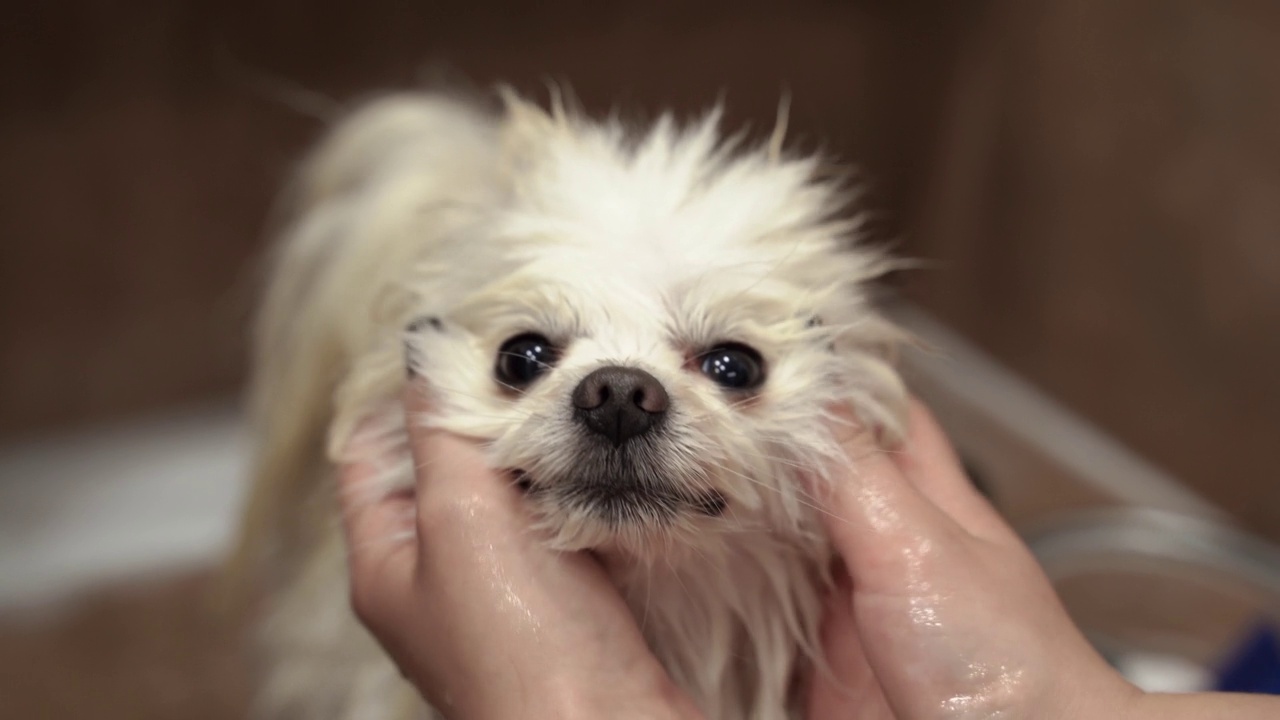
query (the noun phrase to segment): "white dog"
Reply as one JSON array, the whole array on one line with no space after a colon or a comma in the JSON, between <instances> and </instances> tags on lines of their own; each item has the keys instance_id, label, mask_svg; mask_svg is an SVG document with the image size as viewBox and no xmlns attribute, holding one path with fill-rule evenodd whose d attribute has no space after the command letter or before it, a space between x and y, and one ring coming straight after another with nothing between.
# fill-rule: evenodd
<instances>
[{"instance_id":1,"label":"white dog","mask_svg":"<svg viewBox=\"0 0 1280 720\"><path fill-rule=\"evenodd\" d=\"M332 500L332 467L356 426L371 417L393 458L371 495L413 482L398 397L406 380L405 345L433 399L431 415L416 420L484 441L492 466L514 471L547 541L558 548L599 550L635 612L658 659L712 719L797 717L796 680L815 665L820 605L832 554L806 487L840 458L831 428L842 407L889 436L898 434L905 394L889 358L899 334L869 306L865 283L890 267L884 256L857 244L858 219L847 215L848 188L825 174L820 159L783 153L780 128L760 147L718 135L719 110L684 126L665 115L644 130L615 119L596 122L554 97L549 111L505 91L499 109L428 93L396 95L369 104L337 127L306 165L291 198L296 214L285 235L261 323L255 404L260 450L244 548L274 553L279 583L262 636L268 660L258 711L265 717L371 720L432 716L356 621L349 608L344 552Z\"/></svg>"}]
</instances>

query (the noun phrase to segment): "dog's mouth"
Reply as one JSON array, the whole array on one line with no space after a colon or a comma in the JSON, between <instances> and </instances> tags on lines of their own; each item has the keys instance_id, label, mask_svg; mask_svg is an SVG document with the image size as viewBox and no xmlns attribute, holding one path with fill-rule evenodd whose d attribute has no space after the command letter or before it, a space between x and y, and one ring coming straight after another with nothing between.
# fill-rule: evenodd
<instances>
[{"instance_id":1,"label":"dog's mouth","mask_svg":"<svg viewBox=\"0 0 1280 720\"><path fill-rule=\"evenodd\" d=\"M719 487L711 465L661 427L618 443L606 442L599 433L582 433L559 445L529 443L535 447L547 447L547 451L526 454L510 466L514 484L521 489L530 505L550 526L571 534L604 531L603 539L617 530L632 538L635 530L648 531L679 526L686 529L703 526L691 522L716 520L729 511L728 494Z\"/></svg>"},{"instance_id":2,"label":"dog's mouth","mask_svg":"<svg viewBox=\"0 0 1280 720\"><path fill-rule=\"evenodd\" d=\"M585 514L611 525L638 523L669 522L685 512L707 517L720 517L727 510L727 500L720 491L712 489L692 491L679 489L670 481L637 482L634 478L619 478L613 477L582 479L553 484L543 484L521 469L513 472L515 484L532 500L550 502L564 509Z\"/></svg>"}]
</instances>

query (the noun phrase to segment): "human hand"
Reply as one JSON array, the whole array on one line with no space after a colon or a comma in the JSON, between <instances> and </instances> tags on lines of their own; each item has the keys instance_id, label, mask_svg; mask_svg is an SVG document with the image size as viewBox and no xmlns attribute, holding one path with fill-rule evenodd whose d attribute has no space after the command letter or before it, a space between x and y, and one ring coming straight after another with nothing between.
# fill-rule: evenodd
<instances>
[{"instance_id":1,"label":"human hand","mask_svg":"<svg viewBox=\"0 0 1280 720\"><path fill-rule=\"evenodd\" d=\"M860 720L965 720L972 718L1075 720L1201 720L1230 717L1236 720L1262 720L1280 717L1280 699L1271 696L1209 693L1182 695L1144 693L1127 682L1098 655L1071 621L1029 549L971 485L943 433L924 406L914 402L911 409L908 438L899 451L880 451L865 434L852 436L843 444L850 460L847 471L828 492L826 525L848 572L830 600L822 633L831 673L818 673L811 686L808 717L818 720L856 717Z\"/></svg>"},{"instance_id":2,"label":"human hand","mask_svg":"<svg viewBox=\"0 0 1280 720\"><path fill-rule=\"evenodd\" d=\"M928 412L916 406L905 451L885 455L856 437L846 445L854 467L830 495L829 530L852 575L830 605L823 637L834 677L819 674L812 686L809 717L912 720L927 718L1135 718L1274 717L1276 700L1235 696L1144 696L1107 667L1071 624L1029 551L968 483ZM416 491L361 503L362 487L378 470L376 455L344 467L341 476L344 524L349 545L353 603L361 619L433 706L455 718L542 717L697 717L698 712L651 655L622 599L591 556L553 552L532 536L519 496L502 476L487 469L480 451L465 439L409 425L418 479ZM409 417L423 411L420 394L409 393Z\"/></svg>"},{"instance_id":3,"label":"human hand","mask_svg":"<svg viewBox=\"0 0 1280 720\"><path fill-rule=\"evenodd\" d=\"M554 552L536 538L518 494L507 479L488 469L477 446L459 437L416 426L412 419L424 411L422 393L410 389L405 400L417 478L416 491L363 502L362 486L377 473L379 459L375 456L342 468L340 486L355 611L405 674L435 708L454 718L693 717L698 714L687 696L677 689L649 650L628 608L597 562L587 554ZM367 450L357 436L351 454Z\"/></svg>"},{"instance_id":4,"label":"human hand","mask_svg":"<svg viewBox=\"0 0 1280 720\"><path fill-rule=\"evenodd\" d=\"M828 491L826 525L848 572L830 603L822 632L832 674L817 673L811 689L809 717L914 720L969 718L1125 718L1143 695L1106 664L1071 621L1030 551L969 482L943 433L922 404L912 404L908 438L900 450L880 451L864 432L845 441L849 470Z\"/></svg>"}]
</instances>

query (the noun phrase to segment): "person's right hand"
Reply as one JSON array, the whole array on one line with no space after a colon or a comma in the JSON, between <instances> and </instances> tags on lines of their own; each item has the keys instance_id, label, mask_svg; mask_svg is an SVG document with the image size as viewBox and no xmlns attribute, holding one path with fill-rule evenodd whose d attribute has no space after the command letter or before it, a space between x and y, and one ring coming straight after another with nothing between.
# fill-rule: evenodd
<instances>
[{"instance_id":1,"label":"person's right hand","mask_svg":"<svg viewBox=\"0 0 1280 720\"><path fill-rule=\"evenodd\" d=\"M849 469L828 491L826 525L849 573L830 602L822 633L832 673L817 673L811 689L809 718L828 720L839 718L921 720L971 718L1104 720L1110 718L1280 718L1280 699L1224 695L1176 696L1146 695L1126 681L1099 656L1071 621L1031 552L970 483L944 435L922 404L912 406L908 438L901 449L883 452L863 432L845 441Z\"/></svg>"}]
</instances>

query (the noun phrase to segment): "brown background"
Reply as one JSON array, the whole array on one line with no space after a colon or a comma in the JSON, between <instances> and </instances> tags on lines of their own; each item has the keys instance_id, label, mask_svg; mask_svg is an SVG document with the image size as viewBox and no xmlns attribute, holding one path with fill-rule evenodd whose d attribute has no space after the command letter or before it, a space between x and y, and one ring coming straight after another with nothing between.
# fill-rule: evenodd
<instances>
[{"instance_id":1,"label":"brown background","mask_svg":"<svg viewBox=\"0 0 1280 720\"><path fill-rule=\"evenodd\" d=\"M1005 362L1261 532L1280 539L1280 444L1280 189L1280 5L1265 1L1081 0L1070 2L993 4L986 23L965 38L926 195L912 214L912 250L941 263L914 285L924 303Z\"/></svg>"},{"instance_id":2,"label":"brown background","mask_svg":"<svg viewBox=\"0 0 1280 720\"><path fill-rule=\"evenodd\" d=\"M953 26L923 13L854 4L729 2L632 4L581 2L482 4L410 2L224 2L30 3L0 33L0 207L0 396L0 433L23 434L140 411L233 389L242 373L242 322L252 302L268 204L304 147L324 126L310 115L373 91L410 85L425 74L452 74L485 86L502 79L538 93L547 78L567 79L592 108L618 102L637 111L704 109L725 89L734 121L771 125L780 93L788 86L795 99L794 125L813 148L822 142L875 168L886 202L894 202L923 177L925 147L934 130Z\"/></svg>"},{"instance_id":3,"label":"brown background","mask_svg":"<svg viewBox=\"0 0 1280 720\"><path fill-rule=\"evenodd\" d=\"M316 118L355 96L449 69L482 85L502 79L534 92L546 77L569 80L591 107L698 109L725 89L733 120L769 126L782 87L791 89L795 135L862 164L873 181L883 237L900 237L904 252L934 262L908 279L908 292L1003 361L1261 531L1280 539L1280 486L1275 473L1280 406L1280 6L1272 0L1153 0L765 2L522 2L498 3L263 1L41 2L9 2L0 31L0 440L13 440L235 393L243 374L243 324L252 303L269 204L300 151L324 126ZM19 717L180 718L237 717L245 678L230 634L194 610L205 580L102 597L62 624L0 626L9 653L0 653L0 697Z\"/></svg>"},{"instance_id":4,"label":"brown background","mask_svg":"<svg viewBox=\"0 0 1280 720\"><path fill-rule=\"evenodd\" d=\"M1280 487L1273 470L1280 422L1280 26L1280 7L1269 0L1079 0L1072 2L673 2L350 3L266 2L17 3L0 36L0 436L25 436L234 391L243 373L243 322L252 303L269 202L299 152L323 127L315 117L372 90L410 84L442 69L482 85L506 79L535 93L546 78L568 79L591 107L698 109L725 89L733 120L768 125L783 87L794 97L793 127L803 144L826 147L865 166L886 219L880 230L902 236L906 253L936 261L909 281L916 297L1005 362L1260 529L1280 536Z\"/></svg>"}]
</instances>

